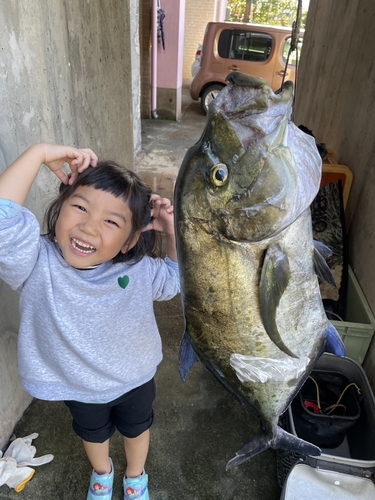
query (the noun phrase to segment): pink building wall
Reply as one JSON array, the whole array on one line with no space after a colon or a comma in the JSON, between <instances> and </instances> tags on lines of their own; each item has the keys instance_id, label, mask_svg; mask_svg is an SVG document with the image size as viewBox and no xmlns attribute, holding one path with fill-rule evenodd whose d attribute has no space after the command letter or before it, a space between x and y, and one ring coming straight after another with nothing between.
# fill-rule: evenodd
<instances>
[{"instance_id":1,"label":"pink building wall","mask_svg":"<svg viewBox=\"0 0 375 500\"><path fill-rule=\"evenodd\" d=\"M160 37L158 41L157 60L157 88L176 89L182 87L182 75L183 61L184 39L185 7L185 0L160 0L160 6L165 12L164 26L165 38L165 50L163 50Z\"/></svg>"}]
</instances>

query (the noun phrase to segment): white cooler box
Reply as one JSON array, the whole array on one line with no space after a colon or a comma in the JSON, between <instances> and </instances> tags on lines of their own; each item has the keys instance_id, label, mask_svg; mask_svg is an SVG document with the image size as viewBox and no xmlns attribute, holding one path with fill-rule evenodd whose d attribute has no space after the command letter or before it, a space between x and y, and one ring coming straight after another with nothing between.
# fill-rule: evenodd
<instances>
[{"instance_id":1,"label":"white cooler box","mask_svg":"<svg viewBox=\"0 0 375 500\"><path fill-rule=\"evenodd\" d=\"M324 352L313 369L341 374L361 388L363 398L360 404L360 413L358 418L348 430L342 443L336 448L322 448L322 454L318 457L302 456L297 453L284 450L277 450L277 470L278 482L282 489L281 500L375 500L375 400L367 378L361 366L351 358L339 358ZM280 424L288 431L297 436L293 414L293 404L287 410L280 420Z\"/></svg>"}]
</instances>

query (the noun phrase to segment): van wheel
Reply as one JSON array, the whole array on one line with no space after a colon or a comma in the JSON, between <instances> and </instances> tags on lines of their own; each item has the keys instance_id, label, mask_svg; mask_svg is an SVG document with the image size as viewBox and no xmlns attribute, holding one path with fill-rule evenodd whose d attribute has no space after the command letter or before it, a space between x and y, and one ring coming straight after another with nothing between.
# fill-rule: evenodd
<instances>
[{"instance_id":1,"label":"van wheel","mask_svg":"<svg viewBox=\"0 0 375 500\"><path fill-rule=\"evenodd\" d=\"M216 84L208 87L203 91L201 98L201 106L204 113L207 114L208 108L210 104L217 96L224 87L223 85Z\"/></svg>"}]
</instances>

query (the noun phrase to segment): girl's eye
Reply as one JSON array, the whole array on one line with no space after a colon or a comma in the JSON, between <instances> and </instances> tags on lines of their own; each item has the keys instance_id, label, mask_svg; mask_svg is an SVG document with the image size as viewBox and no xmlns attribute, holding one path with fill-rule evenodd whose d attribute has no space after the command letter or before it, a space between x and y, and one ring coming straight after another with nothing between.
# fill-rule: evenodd
<instances>
[{"instance_id":1,"label":"girl's eye","mask_svg":"<svg viewBox=\"0 0 375 500\"><path fill-rule=\"evenodd\" d=\"M77 205L73 205L73 207L74 207L81 211L86 211L86 210L83 206Z\"/></svg>"},{"instance_id":2,"label":"girl's eye","mask_svg":"<svg viewBox=\"0 0 375 500\"><path fill-rule=\"evenodd\" d=\"M112 225L116 225L115 226L119 227L117 223L116 222L111 220L107 220L106 222Z\"/></svg>"}]
</instances>

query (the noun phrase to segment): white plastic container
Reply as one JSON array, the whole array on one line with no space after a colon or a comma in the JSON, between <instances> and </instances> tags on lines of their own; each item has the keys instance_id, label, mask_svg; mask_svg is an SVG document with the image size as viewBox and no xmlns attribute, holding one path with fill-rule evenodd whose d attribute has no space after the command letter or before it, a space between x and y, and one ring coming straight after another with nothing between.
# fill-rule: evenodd
<instances>
[{"instance_id":1,"label":"white plastic container","mask_svg":"<svg viewBox=\"0 0 375 500\"><path fill-rule=\"evenodd\" d=\"M357 362L362 365L375 331L375 319L353 271L349 265L348 272L348 283L346 295L346 315L343 321L331 321L335 327L343 340L346 350L346 355Z\"/></svg>"},{"instance_id":2,"label":"white plastic container","mask_svg":"<svg viewBox=\"0 0 375 500\"><path fill-rule=\"evenodd\" d=\"M358 477L348 474L340 473L336 471L327 470L316 468L301 463L294 466L291 470L282 492L281 500L299 500L303 499L326 500L374 500L375 496L375 485L371 479Z\"/></svg>"}]
</instances>

